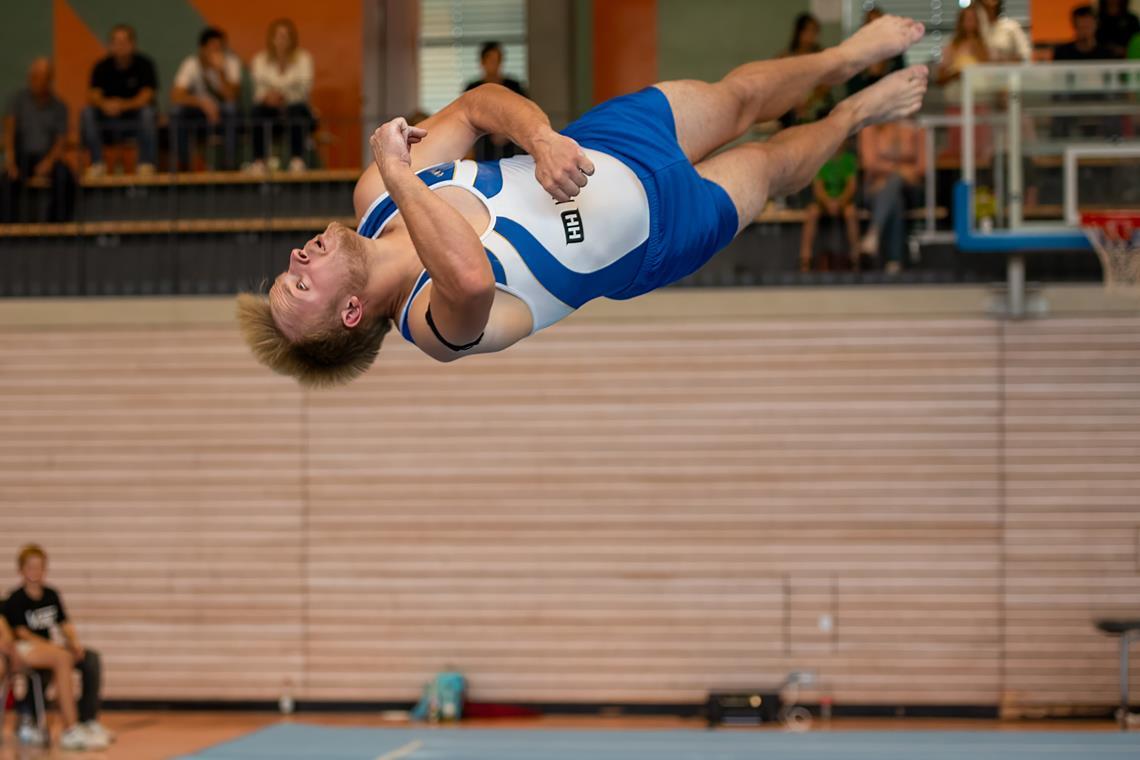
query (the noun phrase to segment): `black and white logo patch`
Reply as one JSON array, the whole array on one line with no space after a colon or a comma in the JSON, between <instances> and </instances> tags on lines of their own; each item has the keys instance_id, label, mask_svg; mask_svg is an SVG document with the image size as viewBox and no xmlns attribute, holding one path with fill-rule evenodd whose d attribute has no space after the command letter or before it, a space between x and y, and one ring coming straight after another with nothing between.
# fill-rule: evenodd
<instances>
[{"instance_id":1,"label":"black and white logo patch","mask_svg":"<svg viewBox=\"0 0 1140 760\"><path fill-rule=\"evenodd\" d=\"M567 244L572 244L584 242L584 230L581 216L578 210L569 210L561 213L562 220Z\"/></svg>"}]
</instances>

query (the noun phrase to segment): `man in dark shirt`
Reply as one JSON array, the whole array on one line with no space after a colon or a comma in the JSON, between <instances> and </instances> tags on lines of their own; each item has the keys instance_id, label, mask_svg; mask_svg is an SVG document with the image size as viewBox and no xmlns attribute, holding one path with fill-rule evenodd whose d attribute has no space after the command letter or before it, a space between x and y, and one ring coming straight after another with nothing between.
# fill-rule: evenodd
<instances>
[{"instance_id":1,"label":"man in dark shirt","mask_svg":"<svg viewBox=\"0 0 1140 760\"><path fill-rule=\"evenodd\" d=\"M1130 9L1130 0L1100 0L1098 19L1097 40L1108 52L1110 58L1125 58L1131 41L1140 31L1140 19Z\"/></svg>"},{"instance_id":2,"label":"man in dark shirt","mask_svg":"<svg viewBox=\"0 0 1140 760\"><path fill-rule=\"evenodd\" d=\"M65 649L81 676L82 695L78 702L78 718L82 737L104 746L114 738L99 722L101 695L101 661L98 652L84 647L57 591L45 585L46 554L42 548L33 544L23 548L18 557L18 565L24 584L11 592L3 607L3 614L18 639L31 642L41 647L45 644L51 644L53 632L57 629L65 642Z\"/></svg>"},{"instance_id":3,"label":"man in dark shirt","mask_svg":"<svg viewBox=\"0 0 1140 760\"><path fill-rule=\"evenodd\" d=\"M48 210L49 222L67 221L73 216L75 193L75 180L70 168L63 160L68 126L68 113L65 105L52 91L53 70L51 62L45 58L38 58L30 66L27 79L27 87L17 92L8 102L3 123L4 170L0 178L0 222L16 221L18 214L17 204L25 181L32 178L51 179L51 203Z\"/></svg>"},{"instance_id":4,"label":"man in dark shirt","mask_svg":"<svg viewBox=\"0 0 1140 760\"><path fill-rule=\"evenodd\" d=\"M1097 37L1097 20L1093 7L1089 5L1084 5L1073 9L1071 18L1075 36L1074 42L1062 44L1055 46L1053 54L1054 61L1084 61L1109 59L1114 57L1110 51L1099 43Z\"/></svg>"},{"instance_id":5,"label":"man in dark shirt","mask_svg":"<svg viewBox=\"0 0 1140 760\"><path fill-rule=\"evenodd\" d=\"M108 47L109 55L98 62L92 70L90 80L89 105L82 113L83 142L91 155L90 176L98 176L105 172L102 146L118 144L124 137L135 136L139 144L139 174L153 173L156 157L156 122L155 105L157 86L155 67L150 58L137 52L134 28L119 23L111 30Z\"/></svg>"},{"instance_id":6,"label":"man in dark shirt","mask_svg":"<svg viewBox=\"0 0 1140 760\"><path fill-rule=\"evenodd\" d=\"M491 83L503 86L519 95L527 96L518 80L502 76L501 70L503 59L503 52L501 44L495 41L488 41L481 47L480 62L484 77L467 84L465 92L481 85ZM500 135L485 135L474 146L474 158L478 161L494 161L510 157L522 152L521 148Z\"/></svg>"}]
</instances>

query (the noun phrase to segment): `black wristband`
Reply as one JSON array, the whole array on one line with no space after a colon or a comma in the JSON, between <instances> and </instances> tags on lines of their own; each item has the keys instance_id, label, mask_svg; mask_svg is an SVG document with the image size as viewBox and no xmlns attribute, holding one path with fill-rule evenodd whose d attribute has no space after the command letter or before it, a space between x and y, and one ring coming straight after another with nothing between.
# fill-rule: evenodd
<instances>
[{"instance_id":1,"label":"black wristband","mask_svg":"<svg viewBox=\"0 0 1140 760\"><path fill-rule=\"evenodd\" d=\"M430 303L425 314L427 324L437 339L445 346L453 351L458 352L467 350L479 344L484 336L483 332L472 342L462 345L457 345L450 342L442 336L435 323L431 313Z\"/></svg>"}]
</instances>

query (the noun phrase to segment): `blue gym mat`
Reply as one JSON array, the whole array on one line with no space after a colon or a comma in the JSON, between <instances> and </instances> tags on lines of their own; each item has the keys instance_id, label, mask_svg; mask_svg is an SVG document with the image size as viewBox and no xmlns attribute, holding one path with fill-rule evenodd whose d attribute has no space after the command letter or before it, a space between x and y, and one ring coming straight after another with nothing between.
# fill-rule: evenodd
<instances>
[{"instance_id":1,"label":"blue gym mat","mask_svg":"<svg viewBox=\"0 0 1140 760\"><path fill-rule=\"evenodd\" d=\"M283 723L183 758L189 760L626 760L637 757L667 760L1034 760L1133 760L1140 757L1140 733L935 731L885 731L787 733L778 731L727 731L679 730L657 731L585 731L545 730L332 728Z\"/></svg>"}]
</instances>

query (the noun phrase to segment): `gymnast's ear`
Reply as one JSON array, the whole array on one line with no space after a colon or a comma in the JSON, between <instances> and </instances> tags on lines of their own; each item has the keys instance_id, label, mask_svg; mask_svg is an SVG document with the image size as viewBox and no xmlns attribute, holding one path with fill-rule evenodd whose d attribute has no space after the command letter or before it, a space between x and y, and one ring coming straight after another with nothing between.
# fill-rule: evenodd
<instances>
[{"instance_id":1,"label":"gymnast's ear","mask_svg":"<svg viewBox=\"0 0 1140 760\"><path fill-rule=\"evenodd\" d=\"M363 317L363 311L360 299L356 296L350 296L341 312L342 323L349 329L354 328L359 324Z\"/></svg>"}]
</instances>

